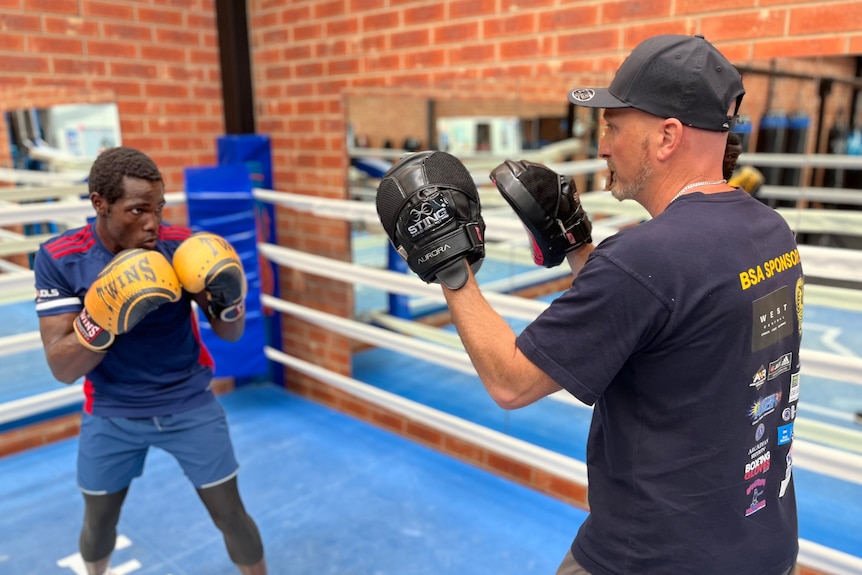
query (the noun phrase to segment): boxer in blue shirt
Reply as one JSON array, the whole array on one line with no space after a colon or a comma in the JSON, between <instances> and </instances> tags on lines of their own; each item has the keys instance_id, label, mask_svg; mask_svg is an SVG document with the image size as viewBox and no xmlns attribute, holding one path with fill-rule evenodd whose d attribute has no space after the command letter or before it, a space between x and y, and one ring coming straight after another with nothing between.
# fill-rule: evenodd
<instances>
[{"instance_id":1,"label":"boxer in blue shirt","mask_svg":"<svg viewBox=\"0 0 862 575\"><path fill-rule=\"evenodd\" d=\"M174 456L197 491L217 527L222 531L229 555L243 575L266 575L263 547L257 527L244 508L237 486L238 469L224 412L210 388L214 362L201 342L192 301L205 311L215 334L231 342L243 334L246 282L240 260L228 242L212 233L193 234L188 228L163 225L164 185L159 169L148 156L133 148L119 147L104 151L94 162L89 177L89 193L97 217L92 224L65 232L41 245L34 262L40 331L48 363L57 380L70 384L84 376L85 403L82 416L77 467L78 482L85 501L85 516L79 546L89 575L107 574L116 538L116 527L131 480L141 475L149 446L160 447Z\"/></svg>"}]
</instances>

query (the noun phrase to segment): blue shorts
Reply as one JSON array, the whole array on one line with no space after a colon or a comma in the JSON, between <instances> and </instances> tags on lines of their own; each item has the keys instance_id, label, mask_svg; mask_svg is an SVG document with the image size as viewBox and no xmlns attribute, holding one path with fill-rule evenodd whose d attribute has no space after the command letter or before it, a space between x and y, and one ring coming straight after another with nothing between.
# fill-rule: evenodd
<instances>
[{"instance_id":1,"label":"blue shorts","mask_svg":"<svg viewBox=\"0 0 862 575\"><path fill-rule=\"evenodd\" d=\"M144 418L125 418L92 416L86 413L82 415L78 452L77 477L80 490L86 494L103 495L117 492L129 486L132 480L142 474L147 453L151 446L160 448L174 456L193 485L199 489L217 485L234 477L238 471L238 464L234 452L224 411L219 401L213 401L204 406L172 415Z\"/></svg>"}]
</instances>

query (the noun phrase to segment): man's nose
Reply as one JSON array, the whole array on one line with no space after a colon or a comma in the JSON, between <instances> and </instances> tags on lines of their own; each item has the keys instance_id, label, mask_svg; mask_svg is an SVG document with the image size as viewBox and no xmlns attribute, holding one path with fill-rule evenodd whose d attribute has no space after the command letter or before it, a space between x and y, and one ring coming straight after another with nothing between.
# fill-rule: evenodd
<instances>
[{"instance_id":1,"label":"man's nose","mask_svg":"<svg viewBox=\"0 0 862 575\"><path fill-rule=\"evenodd\" d=\"M160 223L161 219L159 213L149 213L144 219L144 228L148 230L157 229Z\"/></svg>"},{"instance_id":2,"label":"man's nose","mask_svg":"<svg viewBox=\"0 0 862 575\"><path fill-rule=\"evenodd\" d=\"M608 159L610 155L608 147L605 143L605 139L603 137L599 142L598 151L597 151L599 159Z\"/></svg>"}]
</instances>

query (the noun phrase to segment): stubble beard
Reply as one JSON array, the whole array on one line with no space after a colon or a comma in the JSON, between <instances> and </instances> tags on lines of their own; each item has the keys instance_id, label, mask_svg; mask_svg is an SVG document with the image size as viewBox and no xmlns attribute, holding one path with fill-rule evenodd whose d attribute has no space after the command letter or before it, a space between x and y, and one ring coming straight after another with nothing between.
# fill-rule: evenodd
<instances>
[{"instance_id":1,"label":"stubble beard","mask_svg":"<svg viewBox=\"0 0 862 575\"><path fill-rule=\"evenodd\" d=\"M622 182L617 179L615 170L613 171L614 175L612 179L611 192L612 196L619 201L629 199L636 200L638 196L646 186L653 174L652 168L647 161L647 155L648 143L645 138L641 143L640 147L643 153L639 165L638 170L633 179L628 182Z\"/></svg>"}]
</instances>

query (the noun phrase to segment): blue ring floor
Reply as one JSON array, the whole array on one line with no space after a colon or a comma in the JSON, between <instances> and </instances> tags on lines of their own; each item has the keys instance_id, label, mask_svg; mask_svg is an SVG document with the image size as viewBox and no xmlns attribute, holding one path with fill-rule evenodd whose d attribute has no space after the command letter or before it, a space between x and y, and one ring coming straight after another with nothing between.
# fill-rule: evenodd
<instances>
[{"instance_id":1,"label":"blue ring floor","mask_svg":"<svg viewBox=\"0 0 862 575\"><path fill-rule=\"evenodd\" d=\"M569 546L585 512L270 385L245 386L219 398L226 410L241 467L239 483L245 504L262 532L270 574L363 575L456 575L553 573ZM76 438L0 459L0 572L4 575L47 575L75 572L57 563L73 565L84 504L75 484ZM143 475L132 483L117 532L132 544L115 552L112 567L136 575L235 575L219 534L176 462L162 451L152 450Z\"/></svg>"}]
</instances>

